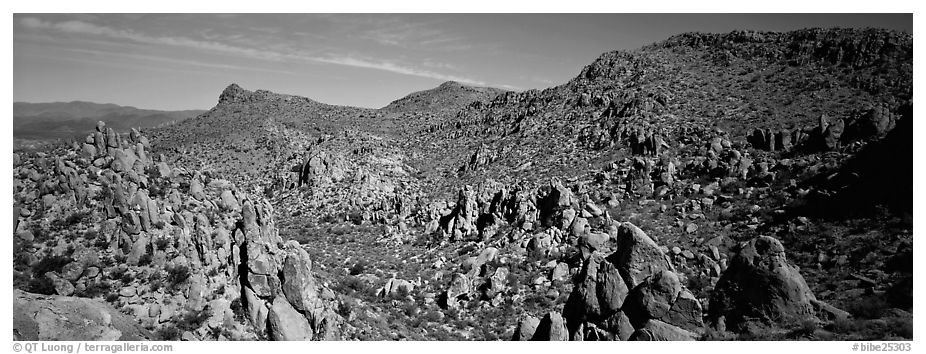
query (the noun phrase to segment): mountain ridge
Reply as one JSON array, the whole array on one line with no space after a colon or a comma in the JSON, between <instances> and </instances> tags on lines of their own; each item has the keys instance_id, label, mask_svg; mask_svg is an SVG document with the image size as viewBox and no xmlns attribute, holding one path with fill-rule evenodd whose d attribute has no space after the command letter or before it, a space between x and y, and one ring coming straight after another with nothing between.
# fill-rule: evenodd
<instances>
[{"instance_id":1,"label":"mountain ridge","mask_svg":"<svg viewBox=\"0 0 926 354\"><path fill-rule=\"evenodd\" d=\"M109 103L99 103L84 101L72 101L68 102L33 103L21 102L14 102L13 113L13 136L18 139L41 140L75 138L90 132L94 129L98 121L109 121L111 127L121 132L127 132L132 128L148 128L171 123L199 115L205 111L199 110L167 111L147 109L140 109L130 106L125 106Z\"/></svg>"}]
</instances>

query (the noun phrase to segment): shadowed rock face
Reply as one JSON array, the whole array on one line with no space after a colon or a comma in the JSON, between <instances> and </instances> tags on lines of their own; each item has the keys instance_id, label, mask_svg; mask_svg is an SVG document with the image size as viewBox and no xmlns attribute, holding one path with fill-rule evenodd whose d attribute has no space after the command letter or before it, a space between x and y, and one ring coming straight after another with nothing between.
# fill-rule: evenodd
<instances>
[{"instance_id":1,"label":"shadowed rock face","mask_svg":"<svg viewBox=\"0 0 926 354\"><path fill-rule=\"evenodd\" d=\"M126 340L134 341L151 339L151 334L137 323L135 319L119 311L107 303L101 300L56 295L48 296L29 293L14 288L13 311L13 332L15 340L40 341L58 340L69 341L97 340L106 341Z\"/></svg>"},{"instance_id":2,"label":"shadowed rock face","mask_svg":"<svg viewBox=\"0 0 926 354\"><path fill-rule=\"evenodd\" d=\"M642 283L645 278L664 270L675 270L666 256L660 249L657 244L638 227L628 222L621 225L618 230L618 251L609 257L617 266L628 287L633 288Z\"/></svg>"},{"instance_id":3,"label":"shadowed rock face","mask_svg":"<svg viewBox=\"0 0 926 354\"><path fill-rule=\"evenodd\" d=\"M596 250L584 260L583 270L575 279L574 287L563 309L571 340L694 340L703 329L701 305L691 292L684 287L669 260L652 238L632 223L627 222L620 225L616 233L618 238L617 250L606 257ZM623 276L639 278L635 284Z\"/></svg>"},{"instance_id":4,"label":"shadowed rock face","mask_svg":"<svg viewBox=\"0 0 926 354\"><path fill-rule=\"evenodd\" d=\"M784 247L776 238L761 236L744 244L721 277L712 293L709 316L715 323L724 322L727 328L737 328L751 321L776 324L787 324L796 323L802 320L815 318L813 303L816 299L796 267L787 261Z\"/></svg>"}]
</instances>

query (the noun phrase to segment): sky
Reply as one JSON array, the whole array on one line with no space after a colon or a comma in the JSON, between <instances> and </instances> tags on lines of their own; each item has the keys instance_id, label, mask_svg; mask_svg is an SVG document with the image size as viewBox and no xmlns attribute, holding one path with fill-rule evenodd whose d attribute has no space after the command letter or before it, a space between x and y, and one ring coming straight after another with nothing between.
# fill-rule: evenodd
<instances>
[{"instance_id":1,"label":"sky","mask_svg":"<svg viewBox=\"0 0 926 354\"><path fill-rule=\"evenodd\" d=\"M727 32L735 30L785 31L811 27L871 27L888 28L912 33L912 14L355 14L18 14L13 15L14 101L31 102L90 101L164 110L209 109L215 105L222 90L232 82L250 90L262 89L307 97L324 103L379 108L412 92L432 88L446 81L514 90L541 89L566 83L602 53L613 50L632 50L682 32Z\"/></svg>"}]
</instances>

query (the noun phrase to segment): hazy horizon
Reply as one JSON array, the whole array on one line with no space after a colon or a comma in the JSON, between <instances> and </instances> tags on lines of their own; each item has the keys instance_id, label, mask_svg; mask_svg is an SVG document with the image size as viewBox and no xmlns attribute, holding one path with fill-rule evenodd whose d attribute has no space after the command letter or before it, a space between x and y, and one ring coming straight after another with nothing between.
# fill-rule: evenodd
<instances>
[{"instance_id":1,"label":"hazy horizon","mask_svg":"<svg viewBox=\"0 0 926 354\"><path fill-rule=\"evenodd\" d=\"M685 32L726 32L737 30L785 31L811 27L873 27L912 32L912 14L14 14L14 101L34 103L83 101L114 104L154 110L208 109L214 106L222 89L234 82L249 90L261 89L306 97L329 104L379 108L414 91L430 89L446 81L513 90L541 89L565 83L605 51L634 49Z\"/></svg>"}]
</instances>

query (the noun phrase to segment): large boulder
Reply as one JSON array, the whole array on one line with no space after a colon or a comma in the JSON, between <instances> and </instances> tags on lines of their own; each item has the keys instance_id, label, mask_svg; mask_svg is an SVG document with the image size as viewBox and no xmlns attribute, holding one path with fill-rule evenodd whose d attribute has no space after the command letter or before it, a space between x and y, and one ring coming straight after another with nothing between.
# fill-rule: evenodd
<instances>
[{"instance_id":1,"label":"large boulder","mask_svg":"<svg viewBox=\"0 0 926 354\"><path fill-rule=\"evenodd\" d=\"M313 331L305 317L293 308L285 298L277 296L274 300L270 309L268 320L268 327L269 333L274 340L281 341L304 341L311 340L313 336Z\"/></svg>"},{"instance_id":2,"label":"large boulder","mask_svg":"<svg viewBox=\"0 0 926 354\"><path fill-rule=\"evenodd\" d=\"M636 341L693 341L699 339L697 334L658 320L648 320L643 326L635 331L631 336L629 340Z\"/></svg>"},{"instance_id":3,"label":"large boulder","mask_svg":"<svg viewBox=\"0 0 926 354\"><path fill-rule=\"evenodd\" d=\"M578 324L584 322L599 322L619 311L623 305L628 292L626 284L615 266L596 253L587 260L567 301L563 313L569 322L572 332Z\"/></svg>"},{"instance_id":4,"label":"large boulder","mask_svg":"<svg viewBox=\"0 0 926 354\"><path fill-rule=\"evenodd\" d=\"M680 292L668 313L659 320L693 332L700 332L704 329L703 316L703 309L700 301L688 290L683 288Z\"/></svg>"},{"instance_id":5,"label":"large boulder","mask_svg":"<svg viewBox=\"0 0 926 354\"><path fill-rule=\"evenodd\" d=\"M47 296L29 293L14 288L13 311L13 340L24 341L104 341L127 340L135 341L151 339L150 333L137 323L135 319L120 312L102 300L64 296Z\"/></svg>"},{"instance_id":6,"label":"large boulder","mask_svg":"<svg viewBox=\"0 0 926 354\"><path fill-rule=\"evenodd\" d=\"M230 190L223 190L220 195L220 206L227 211L231 211L240 212L241 208L239 204L237 199Z\"/></svg>"},{"instance_id":7,"label":"large boulder","mask_svg":"<svg viewBox=\"0 0 926 354\"><path fill-rule=\"evenodd\" d=\"M296 246L291 253L287 255L283 263L282 272L284 280L282 286L283 293L286 299L296 309L303 312L310 311L322 306L319 302L319 290L314 277L311 272L312 268L311 261L306 251Z\"/></svg>"},{"instance_id":8,"label":"large boulder","mask_svg":"<svg viewBox=\"0 0 926 354\"><path fill-rule=\"evenodd\" d=\"M737 253L719 279L710 298L709 318L715 325L735 331L752 321L758 321L768 324L791 324L808 319L815 319L813 304L815 298L796 266L789 263L785 255L785 248L777 239L767 236L760 236L741 245Z\"/></svg>"},{"instance_id":9,"label":"large boulder","mask_svg":"<svg viewBox=\"0 0 926 354\"><path fill-rule=\"evenodd\" d=\"M517 341L527 341L531 340L536 332L540 322L540 320L532 316L527 316L519 322L516 329L512 340Z\"/></svg>"},{"instance_id":10,"label":"large boulder","mask_svg":"<svg viewBox=\"0 0 926 354\"><path fill-rule=\"evenodd\" d=\"M563 318L558 312L550 312L541 319L532 340L539 341L567 341L569 338L565 320Z\"/></svg>"},{"instance_id":11,"label":"large boulder","mask_svg":"<svg viewBox=\"0 0 926 354\"><path fill-rule=\"evenodd\" d=\"M201 180L201 174L196 174L190 182L190 187L189 192L192 197L197 200L202 201L206 201L206 196L204 190L204 186Z\"/></svg>"},{"instance_id":12,"label":"large boulder","mask_svg":"<svg viewBox=\"0 0 926 354\"><path fill-rule=\"evenodd\" d=\"M628 288L632 289L639 285L649 276L665 270L675 271L668 256L663 252L653 239L648 236L638 227L629 222L624 222L619 226L617 236L617 251L608 257L608 260L616 265Z\"/></svg>"},{"instance_id":13,"label":"large boulder","mask_svg":"<svg viewBox=\"0 0 926 354\"><path fill-rule=\"evenodd\" d=\"M649 277L639 286L633 290L626 300L623 309L627 314L634 326L638 328L643 326L645 322L651 319L659 319L667 315L682 289L680 281L677 275L673 272L664 270Z\"/></svg>"},{"instance_id":14,"label":"large boulder","mask_svg":"<svg viewBox=\"0 0 926 354\"><path fill-rule=\"evenodd\" d=\"M576 201L575 197L571 190L566 187L558 180L554 178L549 185L549 192L540 200L539 209L539 216L542 224L548 226L558 225L557 221L561 221L564 217L564 211L569 210Z\"/></svg>"},{"instance_id":15,"label":"large boulder","mask_svg":"<svg viewBox=\"0 0 926 354\"><path fill-rule=\"evenodd\" d=\"M472 280L464 274L460 273L454 273L451 279L449 286L445 292L444 292L439 300L439 305L445 308L456 308L458 305L458 301L463 300L469 300L471 291L473 286L472 284Z\"/></svg>"},{"instance_id":16,"label":"large boulder","mask_svg":"<svg viewBox=\"0 0 926 354\"><path fill-rule=\"evenodd\" d=\"M45 277L51 282L56 293L60 295L68 296L74 294L75 288L71 282L64 278L56 272L52 271L44 274Z\"/></svg>"},{"instance_id":17,"label":"large boulder","mask_svg":"<svg viewBox=\"0 0 926 354\"><path fill-rule=\"evenodd\" d=\"M414 284L404 279L390 278L386 283L383 288L379 295L382 297L391 296L398 296L404 294L406 295L411 293L414 288Z\"/></svg>"}]
</instances>

